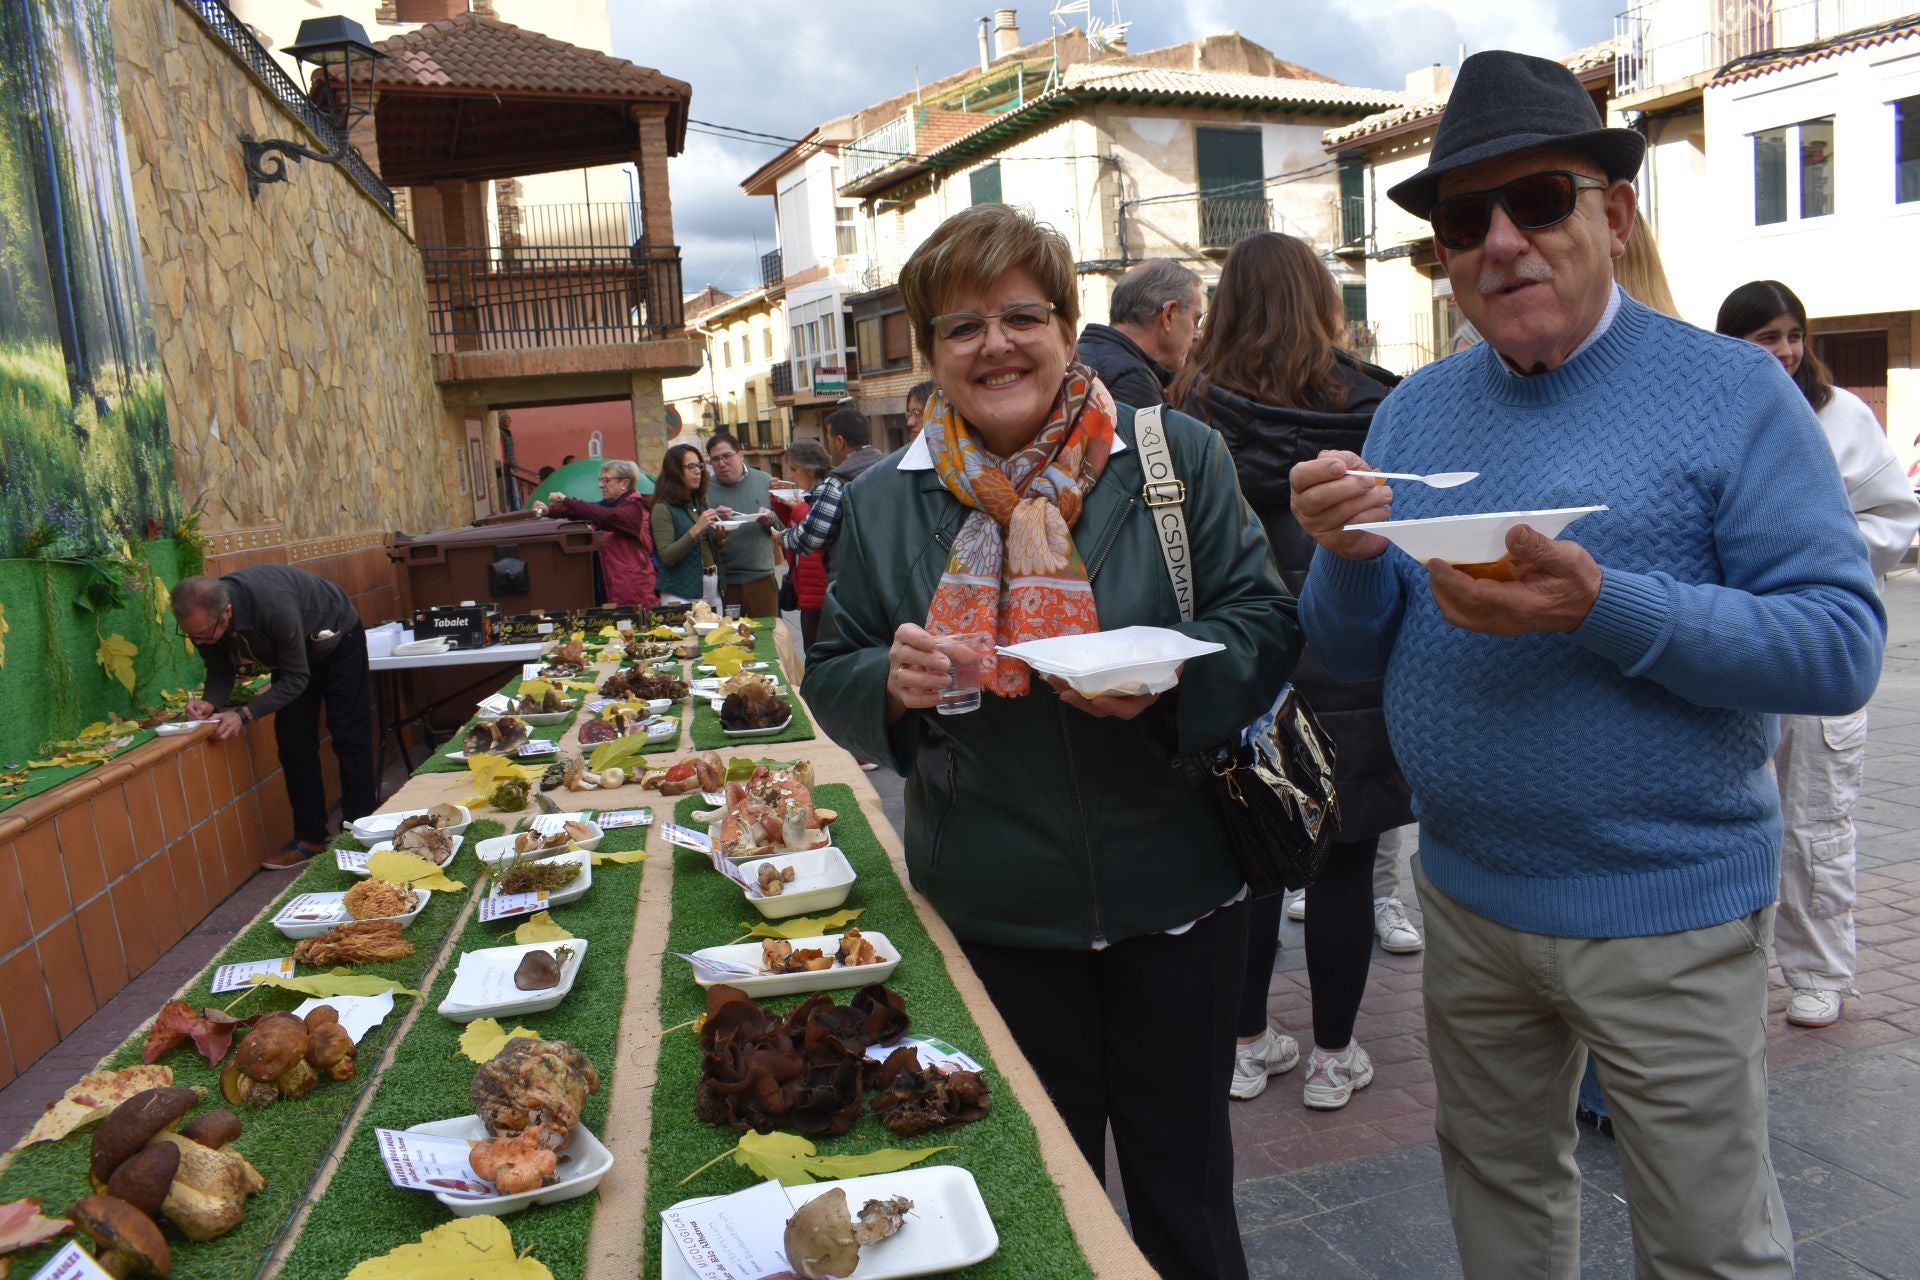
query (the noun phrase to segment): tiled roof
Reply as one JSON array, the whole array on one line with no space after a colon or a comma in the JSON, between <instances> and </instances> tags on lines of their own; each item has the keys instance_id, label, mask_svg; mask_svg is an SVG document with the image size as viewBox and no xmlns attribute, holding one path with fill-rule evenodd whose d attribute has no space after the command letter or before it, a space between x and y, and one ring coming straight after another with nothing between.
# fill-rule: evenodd
<instances>
[{"instance_id":1,"label":"tiled roof","mask_svg":"<svg viewBox=\"0 0 1920 1280\"><path fill-rule=\"evenodd\" d=\"M1444 97L1414 99L1392 109L1374 114L1352 124L1327 131L1322 139L1325 146L1334 147L1440 116L1445 108ZM1613 38L1579 49L1559 60L1579 77L1615 62L1616 44Z\"/></svg>"},{"instance_id":2,"label":"tiled roof","mask_svg":"<svg viewBox=\"0 0 1920 1280\"><path fill-rule=\"evenodd\" d=\"M471 11L388 39L375 45L388 57L375 65L375 83L380 89L474 90L512 94L555 94L568 96L690 101L690 84L598 51L575 46Z\"/></svg>"},{"instance_id":3,"label":"tiled roof","mask_svg":"<svg viewBox=\"0 0 1920 1280\"><path fill-rule=\"evenodd\" d=\"M1180 97L1191 96L1296 105L1338 107L1388 107L1404 102L1406 95L1394 91L1350 86L1327 80L1293 79L1245 74L1137 66L1113 66L1096 63L1068 67L1063 81L1066 90L1096 90Z\"/></svg>"},{"instance_id":4,"label":"tiled roof","mask_svg":"<svg viewBox=\"0 0 1920 1280\"><path fill-rule=\"evenodd\" d=\"M1779 57L1752 62L1712 79L1708 87L1720 86L1823 60L1843 54L1920 35L1920 21L1912 21L1903 26L1837 42L1821 48L1798 52L1785 52Z\"/></svg>"}]
</instances>

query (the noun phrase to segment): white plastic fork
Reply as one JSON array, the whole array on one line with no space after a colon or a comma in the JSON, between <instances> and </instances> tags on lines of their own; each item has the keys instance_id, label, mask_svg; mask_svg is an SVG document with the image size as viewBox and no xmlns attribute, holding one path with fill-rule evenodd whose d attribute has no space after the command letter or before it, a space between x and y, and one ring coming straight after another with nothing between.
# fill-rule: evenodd
<instances>
[{"instance_id":1,"label":"white plastic fork","mask_svg":"<svg viewBox=\"0 0 1920 1280\"><path fill-rule=\"evenodd\" d=\"M1478 478L1479 472L1449 472L1426 475L1358 470L1350 470L1345 474L1374 478L1410 480L1420 482L1436 488L1452 488Z\"/></svg>"}]
</instances>

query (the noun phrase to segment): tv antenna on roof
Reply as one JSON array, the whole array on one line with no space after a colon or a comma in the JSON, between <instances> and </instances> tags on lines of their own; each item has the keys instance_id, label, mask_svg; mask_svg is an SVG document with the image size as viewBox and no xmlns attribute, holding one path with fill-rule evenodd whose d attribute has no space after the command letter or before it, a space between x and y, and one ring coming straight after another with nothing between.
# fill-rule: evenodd
<instances>
[{"instance_id":1,"label":"tv antenna on roof","mask_svg":"<svg viewBox=\"0 0 1920 1280\"><path fill-rule=\"evenodd\" d=\"M1056 28L1056 34L1073 26L1071 15L1083 15L1082 30L1090 50L1096 53L1104 53L1124 45L1127 31L1131 24L1120 17L1119 0L1109 0L1110 18L1103 20L1092 13L1093 0L1055 0L1050 16Z\"/></svg>"}]
</instances>

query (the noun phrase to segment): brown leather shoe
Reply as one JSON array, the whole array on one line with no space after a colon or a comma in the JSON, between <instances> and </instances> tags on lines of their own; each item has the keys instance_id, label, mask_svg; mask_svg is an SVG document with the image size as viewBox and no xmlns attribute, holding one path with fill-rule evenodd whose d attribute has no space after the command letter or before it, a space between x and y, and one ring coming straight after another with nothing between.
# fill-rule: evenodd
<instances>
[{"instance_id":1,"label":"brown leather shoe","mask_svg":"<svg viewBox=\"0 0 1920 1280\"><path fill-rule=\"evenodd\" d=\"M307 866L316 855L323 851L324 845L294 840L289 842L274 854L263 860L261 865L264 869L278 871L297 871Z\"/></svg>"}]
</instances>

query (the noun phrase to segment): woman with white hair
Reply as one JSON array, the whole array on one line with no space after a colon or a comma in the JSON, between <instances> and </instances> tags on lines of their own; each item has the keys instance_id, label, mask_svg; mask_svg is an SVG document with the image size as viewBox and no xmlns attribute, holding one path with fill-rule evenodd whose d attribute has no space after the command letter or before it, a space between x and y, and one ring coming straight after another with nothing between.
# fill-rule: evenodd
<instances>
[{"instance_id":1,"label":"woman with white hair","mask_svg":"<svg viewBox=\"0 0 1920 1280\"><path fill-rule=\"evenodd\" d=\"M536 501L530 507L537 515L585 522L602 531L604 537L599 551L607 604L653 608L657 604L655 567L648 498L635 490L641 473L637 463L628 460L610 459L603 462L598 476L603 499L598 503L576 500L559 491L550 492L546 502Z\"/></svg>"}]
</instances>

